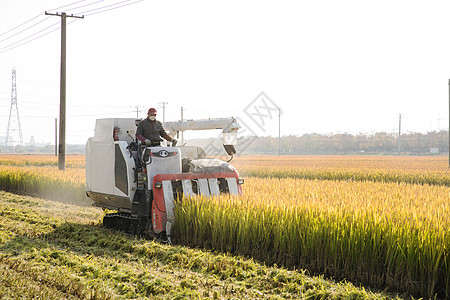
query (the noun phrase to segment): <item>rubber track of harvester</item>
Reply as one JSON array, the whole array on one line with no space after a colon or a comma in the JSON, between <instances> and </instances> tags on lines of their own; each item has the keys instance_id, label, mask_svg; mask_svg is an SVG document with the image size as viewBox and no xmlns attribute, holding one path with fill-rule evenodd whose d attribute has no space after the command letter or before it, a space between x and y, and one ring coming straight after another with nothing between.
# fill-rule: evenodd
<instances>
[{"instance_id":1,"label":"rubber track of harvester","mask_svg":"<svg viewBox=\"0 0 450 300\"><path fill-rule=\"evenodd\" d=\"M150 228L146 228L146 224L142 224L141 219L131 216L127 214L119 213L113 213L109 214L106 214L103 219L103 226L110 229L123 232L128 235L140 235L146 238L159 241L159 242L166 243L168 242L165 232L158 234L154 233L151 228L151 222L149 220L148 224Z\"/></svg>"},{"instance_id":2,"label":"rubber track of harvester","mask_svg":"<svg viewBox=\"0 0 450 300\"><path fill-rule=\"evenodd\" d=\"M111 214L106 214L103 219L103 225L107 228L115 230L122 231L130 235L139 235L145 228L145 224L141 224L141 219L126 214L120 213L113 213Z\"/></svg>"}]
</instances>

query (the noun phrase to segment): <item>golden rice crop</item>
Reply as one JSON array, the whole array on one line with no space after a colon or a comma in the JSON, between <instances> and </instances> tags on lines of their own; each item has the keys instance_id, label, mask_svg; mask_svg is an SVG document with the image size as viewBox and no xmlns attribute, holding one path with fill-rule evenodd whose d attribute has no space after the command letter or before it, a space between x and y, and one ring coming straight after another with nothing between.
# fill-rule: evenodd
<instances>
[{"instance_id":1,"label":"golden rice crop","mask_svg":"<svg viewBox=\"0 0 450 300\"><path fill-rule=\"evenodd\" d=\"M343 156L307 156L277 157L273 158L265 156L254 156L256 157L240 158L233 163L243 176L286 178L297 178L331 180L371 181L380 182L404 182L414 184L419 184L442 185L450 186L450 173L448 165L448 158L444 157L397 157L399 156L377 157L371 156L365 157Z\"/></svg>"},{"instance_id":2,"label":"golden rice crop","mask_svg":"<svg viewBox=\"0 0 450 300\"><path fill-rule=\"evenodd\" d=\"M307 268L316 273L322 273L340 279L344 278L372 286L406 292L425 297L430 297L437 294L441 297L449 297L450 291L450 188L445 186L413 185L402 183L337 182L321 180L248 178L243 197L223 196L212 200L203 198L185 199L176 209L176 237L183 243L251 256L269 262L297 268Z\"/></svg>"},{"instance_id":3,"label":"golden rice crop","mask_svg":"<svg viewBox=\"0 0 450 300\"><path fill-rule=\"evenodd\" d=\"M448 161L448 156L354 156L332 155L319 155L303 156L238 156L232 162L240 170L244 169L267 168L271 169L276 168L282 169L289 167L315 169L329 168L336 169L343 169L386 170L395 170L410 171L414 170L427 171L442 171L447 172L449 168Z\"/></svg>"},{"instance_id":4,"label":"golden rice crop","mask_svg":"<svg viewBox=\"0 0 450 300\"><path fill-rule=\"evenodd\" d=\"M28 167L6 166L0 165L0 189L11 192L35 196L52 199L59 201L84 205L89 205L92 203L85 195L85 174L84 169L76 168L69 168L64 171L60 171L55 167Z\"/></svg>"},{"instance_id":5,"label":"golden rice crop","mask_svg":"<svg viewBox=\"0 0 450 300\"><path fill-rule=\"evenodd\" d=\"M283 156L279 157L273 156L247 156L243 157L236 157L232 163L244 177L253 177L300 178L311 179L368 181L385 182L401 182L450 186L450 172L448 166L448 158L441 156L417 157L395 156ZM58 166L57 157L50 155L0 155L0 165L23 166ZM66 168L85 168L85 155L67 155L66 160Z\"/></svg>"},{"instance_id":6,"label":"golden rice crop","mask_svg":"<svg viewBox=\"0 0 450 300\"><path fill-rule=\"evenodd\" d=\"M283 169L275 168L257 168L245 170L241 173L244 176L266 178L292 178L315 179L341 181L361 181L384 182L396 182L400 183L437 185L450 186L450 171L427 171L417 170L413 171L393 170L376 170L354 169L340 169L326 168L316 169L292 167L287 167Z\"/></svg>"},{"instance_id":7,"label":"golden rice crop","mask_svg":"<svg viewBox=\"0 0 450 300\"><path fill-rule=\"evenodd\" d=\"M53 155L46 155L34 154L26 155L4 154L0 154L0 165L21 166L58 166L58 158ZM85 168L85 155L66 155L66 167L71 168Z\"/></svg>"},{"instance_id":8,"label":"golden rice crop","mask_svg":"<svg viewBox=\"0 0 450 300\"><path fill-rule=\"evenodd\" d=\"M418 156L414 157L408 156L332 156L316 155L318 156L236 156L232 162L240 171L259 169L275 169L296 168L319 169L353 169L376 170L427 171L435 171L448 172L448 157L442 156ZM0 154L0 165L34 166L57 165L58 161L57 157L53 155L28 155ZM66 155L66 167L85 167L85 155Z\"/></svg>"}]
</instances>

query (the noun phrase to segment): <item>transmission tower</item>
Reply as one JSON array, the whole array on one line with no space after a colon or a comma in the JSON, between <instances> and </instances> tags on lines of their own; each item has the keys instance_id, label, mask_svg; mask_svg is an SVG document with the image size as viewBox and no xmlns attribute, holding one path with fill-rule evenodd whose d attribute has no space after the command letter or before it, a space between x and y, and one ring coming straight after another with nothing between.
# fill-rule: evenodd
<instances>
[{"instance_id":1,"label":"transmission tower","mask_svg":"<svg viewBox=\"0 0 450 300\"><path fill-rule=\"evenodd\" d=\"M6 146L10 145L13 146L17 144L23 145L23 140L20 122L20 120L17 102L16 78L16 71L14 68L12 71L12 81L11 104L9 117L5 143ZM15 140L17 137L18 134L18 140Z\"/></svg>"}]
</instances>

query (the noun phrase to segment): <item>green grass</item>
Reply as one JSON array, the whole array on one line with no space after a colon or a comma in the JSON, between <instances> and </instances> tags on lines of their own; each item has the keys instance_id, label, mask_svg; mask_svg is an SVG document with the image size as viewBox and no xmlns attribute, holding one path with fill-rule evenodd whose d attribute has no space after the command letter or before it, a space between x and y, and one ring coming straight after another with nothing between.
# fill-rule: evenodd
<instances>
[{"instance_id":1,"label":"green grass","mask_svg":"<svg viewBox=\"0 0 450 300\"><path fill-rule=\"evenodd\" d=\"M178 246L171 246L144 239L130 237L123 234L102 228L99 223L102 213L99 209L64 204L40 199L0 192L0 299L33 298L56 299L66 298L105 299L295 299L393 299L391 295L371 292L344 282L337 283L318 277L307 276L307 271L265 266L251 259Z\"/></svg>"}]
</instances>

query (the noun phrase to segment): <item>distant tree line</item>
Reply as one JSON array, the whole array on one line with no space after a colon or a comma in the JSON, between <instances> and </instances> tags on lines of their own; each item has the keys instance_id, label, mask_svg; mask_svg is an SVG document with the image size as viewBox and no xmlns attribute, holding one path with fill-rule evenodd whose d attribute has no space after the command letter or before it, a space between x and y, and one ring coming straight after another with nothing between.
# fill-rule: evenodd
<instances>
[{"instance_id":1,"label":"distant tree line","mask_svg":"<svg viewBox=\"0 0 450 300\"><path fill-rule=\"evenodd\" d=\"M385 155L398 154L399 146L399 142L398 135L382 132L371 134L371 135L342 133L336 134L306 134L299 136L293 135L281 137L281 141L276 137L240 137L236 148L238 154L245 155L256 155L260 154L273 155L278 155L280 146L280 151L281 155L317 155L358 154L362 155L366 154ZM448 131L434 131L426 133L414 133L402 134L400 138L400 154L405 155L444 155L448 153L448 144L449 142ZM188 140L187 145L198 145L204 148L209 155L224 154L221 138L215 139L206 139ZM430 153L430 150L435 151L439 153Z\"/></svg>"},{"instance_id":2,"label":"distant tree line","mask_svg":"<svg viewBox=\"0 0 450 300\"><path fill-rule=\"evenodd\" d=\"M281 137L281 141L276 137L239 137L237 147L237 154L246 155L256 155L260 154L275 155L279 154L279 142L281 155L310 155L355 154L397 154L400 145L400 154L407 155L444 155L448 153L449 145L449 135L448 131L435 131L426 133L409 133L400 135L400 144L398 135L384 132L380 132L369 135L363 134L351 134L347 133L331 134L306 134L299 136L293 135ZM225 154L220 137L212 139L201 139L187 140L186 145L197 145L203 147L209 155ZM13 147L0 146L0 152L5 153L44 153L51 154L55 152L54 145L48 145L44 147L26 146L17 145ZM67 145L66 150L67 153L72 153L85 154L85 144L80 145ZM430 150L435 151L439 153L430 153Z\"/></svg>"},{"instance_id":3,"label":"distant tree line","mask_svg":"<svg viewBox=\"0 0 450 300\"><path fill-rule=\"evenodd\" d=\"M51 145L39 146L29 145L23 146L25 145L8 146L0 145L0 153L7 153L26 154L30 153L41 154L55 154L55 146ZM71 154L85 154L85 144L82 145L66 145L66 153Z\"/></svg>"},{"instance_id":4,"label":"distant tree line","mask_svg":"<svg viewBox=\"0 0 450 300\"><path fill-rule=\"evenodd\" d=\"M402 134L399 141L398 134L393 134L382 132L376 133L369 135L360 134L354 135L346 133L332 134L306 134L299 136L285 136L280 139L273 137L263 137L253 138L250 142L249 137L239 139L238 148L241 144L246 154L278 154L280 142L280 154L289 155L340 154L397 154L399 149L401 154L408 155L430 155L430 150L439 154L444 154L448 153L449 145L449 135L448 131L435 131L426 133L414 133ZM247 140L248 144L244 144Z\"/></svg>"}]
</instances>

